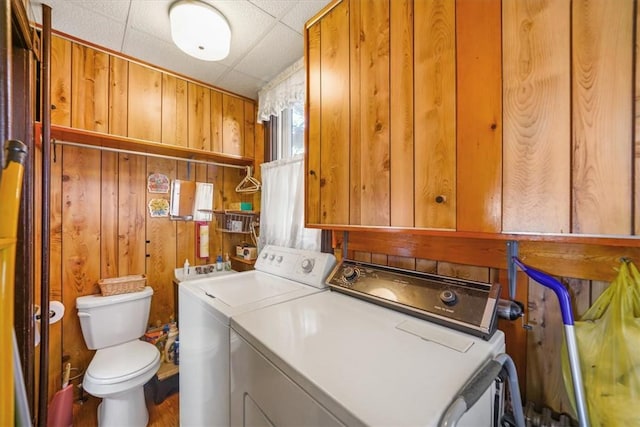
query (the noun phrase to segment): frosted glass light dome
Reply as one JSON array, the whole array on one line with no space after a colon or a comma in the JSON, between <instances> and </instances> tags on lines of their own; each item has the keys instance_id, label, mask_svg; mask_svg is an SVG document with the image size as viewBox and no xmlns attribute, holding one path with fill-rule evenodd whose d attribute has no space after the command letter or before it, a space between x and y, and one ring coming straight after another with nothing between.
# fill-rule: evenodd
<instances>
[{"instance_id":1,"label":"frosted glass light dome","mask_svg":"<svg viewBox=\"0 0 640 427\"><path fill-rule=\"evenodd\" d=\"M207 61L214 61L226 58L229 54L231 37L231 31L228 23L224 16L211 6L203 2L195 0L180 0L172 5L169 12L171 25L171 32L174 43L186 53L196 58Z\"/></svg>"}]
</instances>

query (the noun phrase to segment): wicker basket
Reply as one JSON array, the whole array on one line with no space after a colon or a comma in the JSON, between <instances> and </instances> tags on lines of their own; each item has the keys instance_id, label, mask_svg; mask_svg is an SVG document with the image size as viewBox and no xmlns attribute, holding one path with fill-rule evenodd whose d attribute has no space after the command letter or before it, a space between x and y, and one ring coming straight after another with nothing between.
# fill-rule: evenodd
<instances>
[{"instance_id":1,"label":"wicker basket","mask_svg":"<svg viewBox=\"0 0 640 427\"><path fill-rule=\"evenodd\" d=\"M146 285L146 275L130 275L121 277L102 279L98 281L102 296L107 296L128 293L142 291Z\"/></svg>"}]
</instances>

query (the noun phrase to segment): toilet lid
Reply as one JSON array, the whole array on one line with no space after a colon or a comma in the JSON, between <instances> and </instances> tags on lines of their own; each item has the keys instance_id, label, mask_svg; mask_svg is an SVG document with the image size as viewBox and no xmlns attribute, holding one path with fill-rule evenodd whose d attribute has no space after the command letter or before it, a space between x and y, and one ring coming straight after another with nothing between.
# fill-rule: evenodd
<instances>
[{"instance_id":1,"label":"toilet lid","mask_svg":"<svg viewBox=\"0 0 640 427\"><path fill-rule=\"evenodd\" d=\"M96 382L106 381L110 383L124 381L136 376L158 360L160 356L158 349L152 344L139 340L123 344L98 350L89 365L86 373Z\"/></svg>"}]
</instances>

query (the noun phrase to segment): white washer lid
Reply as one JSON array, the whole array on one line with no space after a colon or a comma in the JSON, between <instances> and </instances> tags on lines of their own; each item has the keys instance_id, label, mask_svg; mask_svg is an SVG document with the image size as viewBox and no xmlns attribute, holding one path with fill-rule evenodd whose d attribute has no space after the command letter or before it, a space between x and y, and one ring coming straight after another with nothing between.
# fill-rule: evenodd
<instances>
[{"instance_id":1,"label":"white washer lid","mask_svg":"<svg viewBox=\"0 0 640 427\"><path fill-rule=\"evenodd\" d=\"M140 372L158 360L160 356L158 349L152 344L138 340L127 343L98 350L89 365L87 373L95 383L107 383L122 382L134 377Z\"/></svg>"}]
</instances>

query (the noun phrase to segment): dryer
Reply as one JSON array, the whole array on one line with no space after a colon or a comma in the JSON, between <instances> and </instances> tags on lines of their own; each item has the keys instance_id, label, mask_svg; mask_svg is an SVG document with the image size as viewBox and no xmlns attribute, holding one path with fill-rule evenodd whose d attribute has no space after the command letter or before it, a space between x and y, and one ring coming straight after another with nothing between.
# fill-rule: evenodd
<instances>
[{"instance_id":1,"label":"dryer","mask_svg":"<svg viewBox=\"0 0 640 427\"><path fill-rule=\"evenodd\" d=\"M495 317L499 286L418 273L354 262L344 261L332 274L330 280L332 291L309 296L233 317L231 323L231 425L312 426L344 425L349 426L435 426L464 385L491 359L505 351L504 333L496 329ZM485 392L475 405L460 420L460 426L492 426L503 412L501 387L493 386Z\"/></svg>"}]
</instances>

